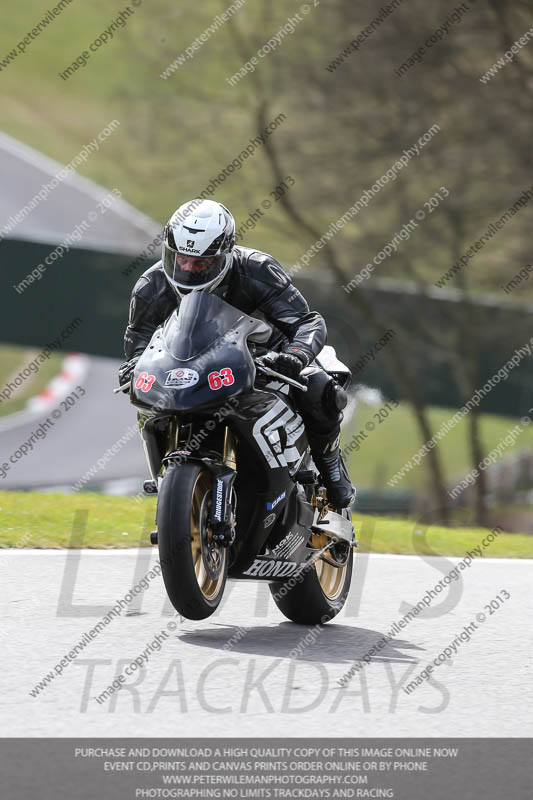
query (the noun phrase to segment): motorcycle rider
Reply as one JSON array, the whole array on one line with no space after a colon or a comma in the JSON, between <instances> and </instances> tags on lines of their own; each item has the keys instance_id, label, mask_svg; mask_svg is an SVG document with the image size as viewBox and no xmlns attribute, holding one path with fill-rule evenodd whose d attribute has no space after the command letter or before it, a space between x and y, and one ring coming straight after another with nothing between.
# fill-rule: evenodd
<instances>
[{"instance_id":1,"label":"motorcycle rider","mask_svg":"<svg viewBox=\"0 0 533 800\"><path fill-rule=\"evenodd\" d=\"M324 320L317 312L310 311L307 302L280 265L272 256L260 251L235 245L235 222L229 210L219 202L197 198L180 206L165 227L162 248L162 258L142 275L133 288L128 323L124 339L126 361L119 369L120 386L124 385L132 375L135 365L156 330L179 305L183 296L192 291L213 292L247 314L262 317L274 327L267 345L268 351L262 358L263 363L286 376L307 383L307 392L293 389L294 400L305 423L314 463L322 478L331 506L342 508L351 505L355 492L340 456L339 440L342 411L347 402L346 393L314 360L325 344L327 332Z\"/></svg>"}]
</instances>

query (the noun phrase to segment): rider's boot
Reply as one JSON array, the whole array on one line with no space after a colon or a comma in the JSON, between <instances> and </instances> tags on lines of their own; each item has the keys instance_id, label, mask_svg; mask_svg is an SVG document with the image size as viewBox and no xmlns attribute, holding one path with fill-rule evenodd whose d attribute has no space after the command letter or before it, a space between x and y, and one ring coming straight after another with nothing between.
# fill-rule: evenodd
<instances>
[{"instance_id":1,"label":"rider's boot","mask_svg":"<svg viewBox=\"0 0 533 800\"><path fill-rule=\"evenodd\" d=\"M344 508L350 506L355 498L356 490L352 484L340 454L339 440L340 436L338 429L327 434L308 431L308 436L314 463L320 474L327 493L327 497L330 505L336 508Z\"/></svg>"}]
</instances>

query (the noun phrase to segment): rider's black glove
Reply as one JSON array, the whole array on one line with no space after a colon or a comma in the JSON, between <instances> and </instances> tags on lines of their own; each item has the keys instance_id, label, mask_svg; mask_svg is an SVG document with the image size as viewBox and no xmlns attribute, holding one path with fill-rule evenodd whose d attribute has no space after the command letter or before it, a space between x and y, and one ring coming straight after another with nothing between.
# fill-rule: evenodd
<instances>
[{"instance_id":1,"label":"rider's black glove","mask_svg":"<svg viewBox=\"0 0 533 800\"><path fill-rule=\"evenodd\" d=\"M310 364L313 359L313 356L299 346L294 344L290 344L283 347L282 355L290 355L294 357L298 358L301 364L300 370L304 369Z\"/></svg>"},{"instance_id":2,"label":"rider's black glove","mask_svg":"<svg viewBox=\"0 0 533 800\"><path fill-rule=\"evenodd\" d=\"M130 390L130 384L131 378L133 374L134 369L138 361L140 356L137 356L122 364L119 368L118 374L119 376L119 386L124 386L123 391L126 392Z\"/></svg>"},{"instance_id":3,"label":"rider's black glove","mask_svg":"<svg viewBox=\"0 0 533 800\"><path fill-rule=\"evenodd\" d=\"M309 364L311 359L308 354L296 346L292 345L287 345L282 352L277 352L271 351L261 358L265 365L278 372L290 378L306 384L306 379L302 377L300 373Z\"/></svg>"}]
</instances>

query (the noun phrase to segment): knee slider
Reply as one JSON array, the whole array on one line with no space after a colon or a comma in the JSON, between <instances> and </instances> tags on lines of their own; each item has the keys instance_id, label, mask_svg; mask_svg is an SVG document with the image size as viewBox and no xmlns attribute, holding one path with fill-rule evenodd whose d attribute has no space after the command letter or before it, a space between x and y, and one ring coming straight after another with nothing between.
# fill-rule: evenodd
<instances>
[{"instance_id":1,"label":"knee slider","mask_svg":"<svg viewBox=\"0 0 533 800\"><path fill-rule=\"evenodd\" d=\"M329 375L322 370L310 370L308 377L308 385L306 393L299 393L299 408L307 424L314 429L321 429L325 426L330 427L332 414L326 410L324 400L326 389L331 379Z\"/></svg>"},{"instance_id":2,"label":"knee slider","mask_svg":"<svg viewBox=\"0 0 533 800\"><path fill-rule=\"evenodd\" d=\"M323 404L326 411L330 413L340 413L345 409L348 402L348 396L345 390L335 381L331 379L326 386L323 397Z\"/></svg>"},{"instance_id":3,"label":"knee slider","mask_svg":"<svg viewBox=\"0 0 533 800\"><path fill-rule=\"evenodd\" d=\"M348 399L346 392L333 378L323 371L318 371L309 376L308 391L301 397L301 407L305 416L311 417L310 423L316 428L326 427L331 428L332 423L340 423L343 417L342 410L346 407Z\"/></svg>"}]
</instances>

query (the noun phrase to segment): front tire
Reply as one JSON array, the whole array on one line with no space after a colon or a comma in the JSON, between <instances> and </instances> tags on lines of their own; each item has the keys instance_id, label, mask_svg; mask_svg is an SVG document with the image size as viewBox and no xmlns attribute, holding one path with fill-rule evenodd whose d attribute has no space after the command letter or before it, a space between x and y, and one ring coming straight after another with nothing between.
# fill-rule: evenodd
<instances>
[{"instance_id":1,"label":"front tire","mask_svg":"<svg viewBox=\"0 0 533 800\"><path fill-rule=\"evenodd\" d=\"M210 514L212 498L213 476L203 465L194 463L170 464L165 472L159 494L157 512L158 541L161 567L165 587L171 603L181 616L194 620L205 619L214 613L221 601L226 581L227 567L227 549L213 542L210 524Z\"/></svg>"},{"instance_id":2,"label":"front tire","mask_svg":"<svg viewBox=\"0 0 533 800\"><path fill-rule=\"evenodd\" d=\"M336 561L340 566L335 566L320 558L300 577L284 583L270 583L269 588L277 607L287 618L296 623L309 625L324 624L334 618L343 609L350 587L353 568L353 545L339 543L323 554L332 561ZM313 535L312 541L318 549L322 544L322 537ZM349 517L350 512L345 509L344 513Z\"/></svg>"}]
</instances>

